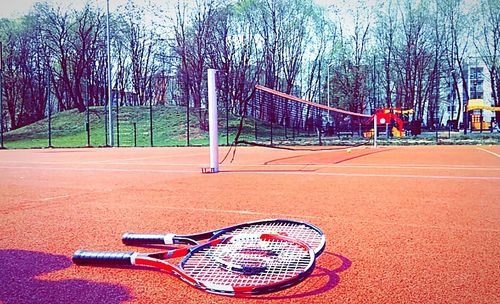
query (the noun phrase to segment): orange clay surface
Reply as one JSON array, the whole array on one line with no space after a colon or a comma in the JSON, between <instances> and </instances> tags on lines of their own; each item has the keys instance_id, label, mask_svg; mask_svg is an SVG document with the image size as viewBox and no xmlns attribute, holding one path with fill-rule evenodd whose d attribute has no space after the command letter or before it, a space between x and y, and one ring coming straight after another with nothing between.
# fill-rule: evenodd
<instances>
[{"instance_id":1,"label":"orange clay surface","mask_svg":"<svg viewBox=\"0 0 500 304\"><path fill-rule=\"evenodd\" d=\"M387 147L324 151L291 151L249 147L239 147L231 164L226 161L219 174L200 174L209 161L208 148L147 148L8 150L0 151L0 303L260 303L264 302L289 303L500 303L500 146L420 146L415 147ZM194 233L247 221L278 217L304 220L319 226L327 235L327 246L312 275L299 285L283 291L252 298L232 298L209 294L191 287L166 272L143 268L114 268L74 266L70 259L76 249L155 252L162 248L126 247L120 243L123 232ZM221 160L228 148L221 148Z\"/></svg>"}]
</instances>

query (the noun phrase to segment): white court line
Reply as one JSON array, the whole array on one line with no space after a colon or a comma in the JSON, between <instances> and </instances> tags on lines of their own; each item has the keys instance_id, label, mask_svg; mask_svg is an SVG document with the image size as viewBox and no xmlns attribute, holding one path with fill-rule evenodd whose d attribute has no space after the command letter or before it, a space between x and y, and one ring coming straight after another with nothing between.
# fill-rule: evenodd
<instances>
[{"instance_id":1,"label":"white court line","mask_svg":"<svg viewBox=\"0 0 500 304\"><path fill-rule=\"evenodd\" d=\"M473 180L500 180L500 177L494 176L457 176L421 175L393 174L374 174L352 173L334 173L322 172L300 171L295 172L285 171L287 172L279 171L248 171L244 172L232 171L226 171L222 170L220 174L253 174L276 175L308 175L331 176L356 177L388 177L392 178L429 179L440 179ZM119 172L142 173L169 173L186 174L201 173L201 170L175 170L153 169L129 169L107 168L60 168L50 167L8 166L0 166L3 169L9 169L50 170L69 171L92 172Z\"/></svg>"},{"instance_id":2,"label":"white court line","mask_svg":"<svg viewBox=\"0 0 500 304\"><path fill-rule=\"evenodd\" d=\"M359 177L380 177L403 178L409 178L416 179L414 178L433 179L448 179L469 180L467 179L476 180L500 180L500 177L492 176L456 176L424 175L419 175L397 174L377 174L349 173L340 173L318 172L284 172L276 171L258 172L260 171L252 172L223 171L220 171L224 173L237 174L272 174L295 175L309 175L332 176Z\"/></svg>"},{"instance_id":3,"label":"white court line","mask_svg":"<svg viewBox=\"0 0 500 304\"><path fill-rule=\"evenodd\" d=\"M167 158L167 159L171 157L175 158L178 157L186 157L186 154L167 154L163 155L160 155L144 157L134 158L114 159L95 161L89 161L84 163L111 163L127 161L131 161L148 159ZM205 156L208 154L206 153L192 153L194 154L189 154L189 156ZM136 164L134 163L129 163L132 164Z\"/></svg>"},{"instance_id":4,"label":"white court line","mask_svg":"<svg viewBox=\"0 0 500 304\"><path fill-rule=\"evenodd\" d=\"M500 158L500 155L494 152L481 148L477 148L477 149L488 153Z\"/></svg>"},{"instance_id":5,"label":"white court line","mask_svg":"<svg viewBox=\"0 0 500 304\"><path fill-rule=\"evenodd\" d=\"M231 164L226 165L221 165L221 167L233 168L244 167L281 168L302 168L305 166L309 168L363 168L386 169L416 169L439 170L469 170L500 171L500 167L486 167L464 166L454 165L446 166L448 165L440 166L418 165L414 166L402 165L350 165L306 164ZM204 167L208 164L190 163L166 163L162 162L150 163L138 163L116 162L108 162L105 164L114 165L130 165L153 166L195 166ZM79 163L75 163L69 162L66 164L81 164ZM65 163L57 163L61 165ZM100 162L95 164L102 164ZM93 164L89 162L88 164Z\"/></svg>"},{"instance_id":6,"label":"white court line","mask_svg":"<svg viewBox=\"0 0 500 304\"><path fill-rule=\"evenodd\" d=\"M360 168L371 169L369 168L378 169L415 169L438 170L471 170L500 171L500 167L478 167L474 166L446 165L435 166L427 165L380 165L365 164L355 165L345 165L337 164L339 165L317 164L265 164L267 165L257 164L254 165L250 164L233 164L229 165L226 165L226 167L236 168L239 167L252 167L275 168L283 167L285 168L304 167L321 169L322 168Z\"/></svg>"},{"instance_id":7,"label":"white court line","mask_svg":"<svg viewBox=\"0 0 500 304\"><path fill-rule=\"evenodd\" d=\"M57 199L70 197L70 195L64 195L60 196L51 197L40 199L40 201L46 201L55 200Z\"/></svg>"},{"instance_id":8,"label":"white court line","mask_svg":"<svg viewBox=\"0 0 500 304\"><path fill-rule=\"evenodd\" d=\"M500 171L500 167L490 167L467 165L441 165L437 166L427 165L413 165L391 164L386 165L370 164L347 165L341 164L332 165L326 164L228 164L226 165L222 164L221 167L230 168L262 167L263 168L304 168L304 167L321 169L322 168L344 168L389 169L413 169L436 170L467 170L490 171ZM0 163L6 163L10 164L14 163L25 164L76 165L96 164L117 165L151 166L169 166L173 167L182 166L189 166L206 167L208 164L192 163L177 163L155 162L123 162L117 161L113 162L107 161L70 162L50 162L28 161L0 161Z\"/></svg>"},{"instance_id":9,"label":"white court line","mask_svg":"<svg viewBox=\"0 0 500 304\"><path fill-rule=\"evenodd\" d=\"M107 160L105 161L85 161L81 162L73 161L68 162L64 161L57 162L51 161L2 161L0 159L0 163L5 163L10 164L14 163L23 164L34 164L57 165L90 165L94 164L99 165L131 165L154 166L198 166L202 167L207 166L207 164L193 163L176 163L154 162L123 162L117 161L111 162Z\"/></svg>"},{"instance_id":10,"label":"white court line","mask_svg":"<svg viewBox=\"0 0 500 304\"><path fill-rule=\"evenodd\" d=\"M76 168L58 167L60 168L54 167L44 167L38 166L34 167L26 166L0 166L0 168L5 169L18 169L41 170L46 170L67 171L98 172L132 172L155 173L183 173L187 174L196 173L201 173L201 169L199 170L173 170L151 169L129 169L107 168Z\"/></svg>"},{"instance_id":11,"label":"white court line","mask_svg":"<svg viewBox=\"0 0 500 304\"><path fill-rule=\"evenodd\" d=\"M106 159L108 160L90 161L86 161L81 163L106 163L118 161L115 159ZM151 157L142 157L138 158L131 158L119 159L119 161L131 161L138 160L151 159Z\"/></svg>"},{"instance_id":12,"label":"white court line","mask_svg":"<svg viewBox=\"0 0 500 304\"><path fill-rule=\"evenodd\" d=\"M455 227L446 226L444 227L436 225L418 224L413 224L405 222L404 223L396 222L373 221L367 220L360 220L356 218L352 218L335 216L331 217L327 216L318 216L298 214L290 214L266 212L261 212L245 210L240 210L205 208L183 207L178 207L158 205L145 205L142 207L184 211L192 211L197 213L204 212L223 213L247 215L254 215L263 216L269 218L298 218L317 219L331 222L333 220L339 220L350 223L367 223L381 225L396 226L400 226L418 228L445 230L472 231L477 232L499 232L500 230L496 229L487 229L489 228L481 229L482 228L477 229L466 227L455 226Z\"/></svg>"}]
</instances>

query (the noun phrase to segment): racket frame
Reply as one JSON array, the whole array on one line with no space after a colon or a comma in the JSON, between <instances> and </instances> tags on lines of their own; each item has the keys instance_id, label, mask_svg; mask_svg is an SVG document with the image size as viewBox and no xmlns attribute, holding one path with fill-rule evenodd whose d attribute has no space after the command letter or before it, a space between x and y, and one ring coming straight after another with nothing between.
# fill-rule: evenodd
<instances>
[{"instance_id":1,"label":"racket frame","mask_svg":"<svg viewBox=\"0 0 500 304\"><path fill-rule=\"evenodd\" d=\"M191 276L184 271L183 267L192 255L197 252L211 246L216 246L222 242L228 242L244 236L244 235L227 236L227 237L211 240L206 243L190 247L154 253L122 252L106 252L79 250L75 252L72 259L74 263L78 265L97 266L128 266L132 265L143 266L147 266L161 269L175 275L188 284L194 287L211 293L232 296L244 296L262 294L273 292L288 288L299 283L309 276L314 269L316 257L314 251L305 243L295 239L280 235L276 235L263 233L258 235L263 241L270 239L276 239L285 242L289 242L297 245L307 252L310 257L309 262L304 271L300 272L293 276L275 283L247 286L232 286L200 281ZM178 265L174 265L166 261L166 259L177 258L184 257ZM231 272L231 270L226 269L225 271Z\"/></svg>"},{"instance_id":2,"label":"racket frame","mask_svg":"<svg viewBox=\"0 0 500 304\"><path fill-rule=\"evenodd\" d=\"M133 233L127 232L122 235L122 242L127 245L183 245L199 245L201 240L214 240L220 238L225 234L248 226L261 225L268 223L281 223L303 225L317 232L320 237L320 244L313 249L317 258L320 256L326 247L326 238L323 232L316 226L306 222L288 219L278 218L276 219L266 219L247 222L209 231L192 234L149 234ZM269 231L269 233L274 233L277 231Z\"/></svg>"}]
</instances>

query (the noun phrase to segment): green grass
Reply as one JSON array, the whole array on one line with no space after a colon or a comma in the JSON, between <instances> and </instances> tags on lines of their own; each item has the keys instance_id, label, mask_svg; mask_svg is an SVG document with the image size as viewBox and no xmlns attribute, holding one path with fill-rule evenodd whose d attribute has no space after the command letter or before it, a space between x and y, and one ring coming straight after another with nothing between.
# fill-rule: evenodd
<instances>
[{"instance_id":1,"label":"green grass","mask_svg":"<svg viewBox=\"0 0 500 304\"><path fill-rule=\"evenodd\" d=\"M114 145L122 147L147 147L151 146L149 107L121 107L119 111L119 135L117 131L116 118L116 112L114 112ZM154 106L153 111L153 146L187 146L186 112L184 107L168 106ZM52 115L52 147L88 147L86 125L87 119L86 112L80 113L76 110L71 110ZM384 135L379 137L379 144L384 145L469 144L500 144L500 133L476 132L465 135L459 131L450 133L443 131L438 133L438 142L434 132L424 133L416 138L408 137L387 139ZM44 119L30 125L4 133L4 147L9 148L44 148L49 146L48 135L48 120ZM104 107L90 107L90 147L101 147L106 145L106 113ZM304 132L292 141L293 134L291 129L273 127L274 138L273 143L280 145L317 145L317 138L313 132L307 136ZM193 110L190 114L190 145L208 145L208 132L200 129L197 110ZM229 124L229 141L226 135L226 122L224 118L219 118L219 145L232 144L239 124L239 118L231 117ZM362 138L339 138L335 136L330 138L323 138L324 145L356 145L367 140ZM240 140L255 141L255 125L253 120L247 118L244 122ZM257 129L257 141L269 145L270 125L259 123ZM136 128L134 139L134 123Z\"/></svg>"},{"instance_id":2,"label":"green grass","mask_svg":"<svg viewBox=\"0 0 500 304\"><path fill-rule=\"evenodd\" d=\"M119 113L119 135L117 131L116 118L116 111L114 115L114 136L115 146L151 146L149 107L121 107ZM153 108L153 146L183 146L187 145L186 113L184 108L169 106L158 106ZM84 147L88 146L86 126L87 117L86 112L80 113L76 110L72 110L54 114L51 121L52 138L51 143L53 147ZM8 132L4 133L4 147L9 148L41 148L49 146L48 133L48 119L44 119L30 125ZM106 145L106 115L104 107L91 107L89 114L90 122L90 146L97 147ZM208 145L208 133L200 130L197 115L193 111L190 115L190 145ZM135 138L134 140L134 123L136 127Z\"/></svg>"}]
</instances>

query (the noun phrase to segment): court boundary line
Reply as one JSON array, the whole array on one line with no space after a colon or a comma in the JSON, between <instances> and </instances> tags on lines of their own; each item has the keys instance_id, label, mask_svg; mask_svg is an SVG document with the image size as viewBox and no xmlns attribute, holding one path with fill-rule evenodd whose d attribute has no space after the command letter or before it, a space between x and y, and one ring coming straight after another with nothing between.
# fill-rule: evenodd
<instances>
[{"instance_id":1,"label":"court boundary line","mask_svg":"<svg viewBox=\"0 0 500 304\"><path fill-rule=\"evenodd\" d=\"M355 177L405 178L416 179L445 179L468 180L500 180L500 177L494 176L462 176L440 175L422 175L400 174L385 174L363 173L344 173L305 171L299 171L295 172L285 171L237 171L221 170L220 173L224 174L259 174L292 175L309 175L332 176ZM201 170L185 170L145 169L130 169L108 168L82 168L60 167L25 166L0 166L1 169L8 169L17 170L21 169L36 170L49 170L89 172L109 172L150 173L167 173L190 174L196 173L201 175Z\"/></svg>"},{"instance_id":2,"label":"court boundary line","mask_svg":"<svg viewBox=\"0 0 500 304\"><path fill-rule=\"evenodd\" d=\"M351 165L337 164L266 164L228 164L220 166L227 168L250 167L277 168L298 167L303 168L304 166L319 169L326 168L330 169L335 168L348 168L371 169L414 169L437 170L469 170L500 171L500 167L473 166L471 165L414 165L392 164L353 164ZM170 166L174 167L181 166L192 166L203 167L207 164L197 163L178 163L156 162L149 163L139 162L122 162L98 161L68 162L56 162L46 161L42 162L36 161L4 161L0 160L0 163L6 163L10 164L14 163L25 164L67 165L90 165L94 164L99 165L112 165L163 166L167 167Z\"/></svg>"},{"instance_id":3,"label":"court boundary line","mask_svg":"<svg viewBox=\"0 0 500 304\"><path fill-rule=\"evenodd\" d=\"M297 214L284 213L264 212L245 210L220 209L210 208L180 207L156 205L145 205L146 208L159 208L179 211L198 212L196 213L205 212L224 213L246 215L260 215L272 218L284 218L282 217L299 218L316 219L325 221L329 221L333 219L351 223L370 223L380 225L399 226L417 228L423 228L443 230L451 229L461 231L490 232L499 233L500 230L490 228L476 229L472 229L465 227L444 227L436 225L432 225L404 223L397 222L379 221L369 220L371 221L365 221L353 218L341 217L337 216L333 217L328 217L311 215Z\"/></svg>"},{"instance_id":4,"label":"court boundary line","mask_svg":"<svg viewBox=\"0 0 500 304\"><path fill-rule=\"evenodd\" d=\"M348 168L371 169L415 169L438 170L484 170L488 171L492 170L496 171L500 171L500 167L487 167L479 166L477 167L465 165L441 165L437 166L429 165L397 165L371 164L347 165L337 164L339 165L321 164L276 164L270 165L254 164L256 165L248 164L233 164L231 165L226 165L223 167L303 167L305 166L319 169L324 168L332 169L333 168Z\"/></svg>"},{"instance_id":5,"label":"court boundary line","mask_svg":"<svg viewBox=\"0 0 500 304\"><path fill-rule=\"evenodd\" d=\"M276 172L269 171L263 172L255 171L257 172L241 171L242 172L234 171L223 171L219 171L223 173L238 174L270 174L309 175L332 176L357 177L379 177L402 178L412 178L435 179L452 179L465 180L469 179L476 180L500 180L500 177L494 176L461 176L439 175L422 175L400 174L383 174L361 173L351 173L317 172L286 172L274 171Z\"/></svg>"},{"instance_id":6,"label":"court boundary line","mask_svg":"<svg viewBox=\"0 0 500 304\"><path fill-rule=\"evenodd\" d=\"M65 198L71 197L71 195L59 195L61 196L56 196L43 198L38 201L42 201L40 202L55 200Z\"/></svg>"},{"instance_id":7,"label":"court boundary line","mask_svg":"<svg viewBox=\"0 0 500 304\"><path fill-rule=\"evenodd\" d=\"M490 151L486 149L480 148L476 148L479 150L486 152L499 158L500 158L500 155L494 152Z\"/></svg>"}]
</instances>

